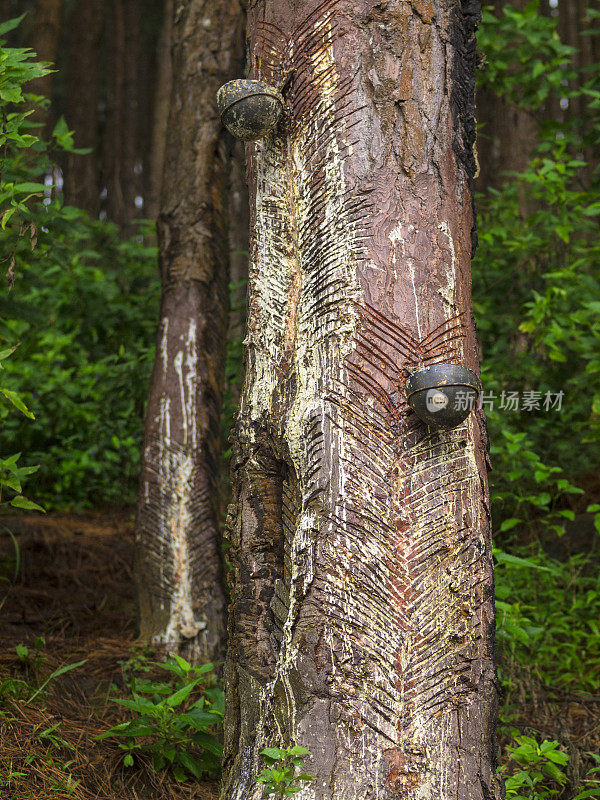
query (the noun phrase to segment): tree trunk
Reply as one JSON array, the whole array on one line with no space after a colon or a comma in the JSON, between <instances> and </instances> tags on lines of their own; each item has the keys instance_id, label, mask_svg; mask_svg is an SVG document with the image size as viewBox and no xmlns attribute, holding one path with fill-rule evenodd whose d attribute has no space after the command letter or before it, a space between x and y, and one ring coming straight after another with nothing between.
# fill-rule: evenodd
<instances>
[{"instance_id":1,"label":"tree trunk","mask_svg":"<svg viewBox=\"0 0 600 800\"><path fill-rule=\"evenodd\" d=\"M431 432L410 413L402 390L408 369L445 360L478 368L470 294L470 264L474 235L472 200L476 1L257 0L249 10L248 31L253 74L277 82L288 76L285 117L274 134L249 148L251 232L246 378L236 432L233 471L234 502L227 518L233 569L226 676L225 758L222 800L258 800L263 792L256 780L262 746L296 743L312 750L305 767L317 777L296 796L305 800L496 800L503 795L493 764L497 685L494 658L493 573L486 474L486 428L480 411L455 430Z\"/></svg>"},{"instance_id":2,"label":"tree trunk","mask_svg":"<svg viewBox=\"0 0 600 800\"><path fill-rule=\"evenodd\" d=\"M508 103L505 99L500 97L489 87L477 89L476 116L481 131L477 138L478 172L476 187L477 191L484 191L491 188L499 189L506 179L506 173L510 171L523 172L528 166L531 154L536 145L539 126L533 112ZM528 0L513 0L511 5L520 10L527 4ZM495 0L495 10L498 16L506 4L503 0Z\"/></svg>"},{"instance_id":3,"label":"tree trunk","mask_svg":"<svg viewBox=\"0 0 600 800\"><path fill-rule=\"evenodd\" d=\"M54 66L57 59L63 5L62 0L37 0L34 11L30 45L37 55L38 60L51 62ZM51 101L54 76L55 72L51 72L46 75L36 79L28 85L27 91L47 97ZM44 123L44 129L41 134L43 138L47 139L51 132L53 124L50 111L42 111L38 109L33 114L35 121Z\"/></svg>"},{"instance_id":4,"label":"tree trunk","mask_svg":"<svg viewBox=\"0 0 600 800\"><path fill-rule=\"evenodd\" d=\"M600 38L597 32L592 34L590 29L596 27L587 17L587 7L592 5L586 0L561 0L558 5L558 30L562 41L576 49L571 63L578 74L570 83L572 88L578 89L589 80L592 74L590 69L598 60L597 48ZM572 120L583 135L588 126L590 117L590 98L580 93L569 100L568 110L559 110L559 116ZM584 158L587 163L585 178L587 186L593 181L598 169L598 150L594 143L590 143L584 150ZM578 158L575 151L573 157Z\"/></svg>"},{"instance_id":5,"label":"tree trunk","mask_svg":"<svg viewBox=\"0 0 600 800\"><path fill-rule=\"evenodd\" d=\"M165 643L195 660L213 660L222 656L225 622L218 487L220 444L220 416L228 311L227 182L231 142L224 137L214 98L219 85L242 71L244 17L239 3L228 0L189 0L176 6L173 28L173 89L167 135L165 173L158 227L159 249L163 291L157 353L148 406L136 536L137 554L136 574L138 590L141 639Z\"/></svg>"},{"instance_id":6,"label":"tree trunk","mask_svg":"<svg viewBox=\"0 0 600 800\"><path fill-rule=\"evenodd\" d=\"M101 0L79 0L69 17L69 46L67 72L67 110L66 117L69 127L75 131L74 140L77 148L89 148L93 151L87 155L66 154L64 158L64 194L67 203L85 209L93 216L97 216L99 205L99 183L97 150L98 140L98 106L99 50L101 42L103 7Z\"/></svg>"},{"instance_id":7,"label":"tree trunk","mask_svg":"<svg viewBox=\"0 0 600 800\"><path fill-rule=\"evenodd\" d=\"M173 14L173 0L164 0L164 12L162 25L157 48L157 61L156 84L154 99L152 134L150 153L148 164L149 170L144 215L151 219L156 218L158 214L164 168L165 152L169 107L172 85L171 45Z\"/></svg>"},{"instance_id":8,"label":"tree trunk","mask_svg":"<svg viewBox=\"0 0 600 800\"><path fill-rule=\"evenodd\" d=\"M112 0L108 7L106 30L108 34L106 119L104 135L104 160L103 179L106 196L105 208L107 217L123 227L128 225L136 214L135 199L137 192L136 166L137 146L137 64L139 21L139 6L137 0Z\"/></svg>"}]
</instances>

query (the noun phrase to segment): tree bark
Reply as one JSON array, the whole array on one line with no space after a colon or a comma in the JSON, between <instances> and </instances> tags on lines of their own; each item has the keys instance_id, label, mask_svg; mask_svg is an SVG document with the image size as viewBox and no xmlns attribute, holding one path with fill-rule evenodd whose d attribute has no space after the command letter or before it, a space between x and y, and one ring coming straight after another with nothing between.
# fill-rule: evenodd
<instances>
[{"instance_id":1,"label":"tree bark","mask_svg":"<svg viewBox=\"0 0 600 800\"><path fill-rule=\"evenodd\" d=\"M233 567L226 676L225 758L222 800L258 800L263 792L256 780L262 746L298 743L312 750L305 767L317 777L296 796L304 800L496 800L503 795L494 764L497 681L494 660L494 605L484 417L480 410L454 431L431 432L410 413L402 388L409 369L445 360L478 368L470 292L470 265L474 236L471 180L473 176L475 37L480 5L472 0L389 0L257 0L249 10L248 35L253 75L277 82L288 76L285 117L274 134L249 148L251 242L245 384L237 427L232 476L235 497L228 518L229 554Z\"/></svg>"},{"instance_id":2,"label":"tree bark","mask_svg":"<svg viewBox=\"0 0 600 800\"><path fill-rule=\"evenodd\" d=\"M219 86L242 71L244 17L239 3L228 0L190 0L176 5L173 27L173 88L167 136L165 174L158 225L159 253L163 290L156 359L148 406L136 535L136 568L142 640L165 643L196 661L221 658L225 627L225 603L222 579L220 516L218 493L221 403L228 311L227 177L231 143L223 134L214 97Z\"/></svg>"},{"instance_id":3,"label":"tree bark","mask_svg":"<svg viewBox=\"0 0 600 800\"><path fill-rule=\"evenodd\" d=\"M99 207L99 170L97 150L98 142L99 54L102 30L102 21L104 5L100 0L79 0L72 11L69 20L69 43L67 73L66 119L69 127L75 131L74 140L77 148L89 148L93 151L87 155L66 154L64 158L64 193L66 202L87 211L93 216L97 215Z\"/></svg>"}]
</instances>

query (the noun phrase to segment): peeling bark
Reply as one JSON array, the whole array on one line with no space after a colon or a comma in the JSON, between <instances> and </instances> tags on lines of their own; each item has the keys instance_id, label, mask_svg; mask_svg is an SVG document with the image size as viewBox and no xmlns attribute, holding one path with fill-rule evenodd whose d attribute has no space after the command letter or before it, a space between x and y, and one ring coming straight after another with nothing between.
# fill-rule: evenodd
<instances>
[{"instance_id":1,"label":"peeling bark","mask_svg":"<svg viewBox=\"0 0 600 800\"><path fill-rule=\"evenodd\" d=\"M472 200L476 2L341 0L256 0L249 11L248 32L252 76L278 83L293 69L286 93L286 111L277 130L264 141L248 146L251 207L251 238L246 373L233 457L233 501L228 518L229 556L233 565L226 680L227 708L222 800L259 800L263 792L256 782L262 746L301 743L313 752L306 768L318 778L296 795L300 800L498 800L503 792L495 775L494 736L497 684L494 659L493 575L486 467L486 428L481 411L452 431L430 432L410 411L402 391L408 368L450 360L477 370L478 361L470 294L470 262L475 238Z\"/></svg>"},{"instance_id":2,"label":"peeling bark","mask_svg":"<svg viewBox=\"0 0 600 800\"><path fill-rule=\"evenodd\" d=\"M156 357L147 413L136 535L136 576L140 614L140 634L142 641L165 642L196 662L221 658L225 624L225 606L222 577L218 490L220 416L228 309L228 283L229 261L226 190L231 141L225 137L216 108L215 96L218 86L240 72L242 65L244 16L238 3L227 0L189 0L175 5L173 27L173 88L167 133L165 174L158 225L159 253L163 289Z\"/></svg>"}]
</instances>

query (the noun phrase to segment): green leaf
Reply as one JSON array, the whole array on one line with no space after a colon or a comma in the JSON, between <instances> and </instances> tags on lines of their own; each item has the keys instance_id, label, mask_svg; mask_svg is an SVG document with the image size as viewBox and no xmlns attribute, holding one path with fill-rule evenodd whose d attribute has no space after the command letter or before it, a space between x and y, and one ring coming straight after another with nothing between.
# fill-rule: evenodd
<instances>
[{"instance_id":1,"label":"green leaf","mask_svg":"<svg viewBox=\"0 0 600 800\"><path fill-rule=\"evenodd\" d=\"M160 715L161 711L160 706L144 698L137 698L133 700L125 699L113 698L113 701L123 706L139 713L149 715L153 717Z\"/></svg>"},{"instance_id":2,"label":"green leaf","mask_svg":"<svg viewBox=\"0 0 600 800\"><path fill-rule=\"evenodd\" d=\"M522 523L522 520L517 518L510 518L503 521L500 527L500 532L505 532L510 530Z\"/></svg>"},{"instance_id":3,"label":"green leaf","mask_svg":"<svg viewBox=\"0 0 600 800\"><path fill-rule=\"evenodd\" d=\"M554 571L548 567L538 564L529 559L526 559L509 554L506 553L496 548L493 548L493 553L500 564L508 564L514 566L523 567L531 569L535 569L548 572Z\"/></svg>"},{"instance_id":4,"label":"green leaf","mask_svg":"<svg viewBox=\"0 0 600 800\"><path fill-rule=\"evenodd\" d=\"M24 183L19 183L14 185L14 192L22 194L43 193L47 187L44 184L31 182L26 182Z\"/></svg>"},{"instance_id":5,"label":"green leaf","mask_svg":"<svg viewBox=\"0 0 600 800\"><path fill-rule=\"evenodd\" d=\"M12 499L10 504L14 507L20 508L26 510L32 510L39 511L43 513L46 513L45 509L41 506L30 500L21 495L18 495Z\"/></svg>"},{"instance_id":6,"label":"green leaf","mask_svg":"<svg viewBox=\"0 0 600 800\"><path fill-rule=\"evenodd\" d=\"M202 766L201 762L196 759L188 753L184 752L180 752L177 756L179 762L198 780L202 780L205 774L205 771Z\"/></svg>"},{"instance_id":7,"label":"green leaf","mask_svg":"<svg viewBox=\"0 0 600 800\"><path fill-rule=\"evenodd\" d=\"M179 705L187 699L195 687L195 683L190 683L177 691L165 700L165 704L169 707L173 708Z\"/></svg>"},{"instance_id":8,"label":"green leaf","mask_svg":"<svg viewBox=\"0 0 600 800\"><path fill-rule=\"evenodd\" d=\"M179 766L175 764L172 768L173 775L178 783L181 783L187 780L187 773Z\"/></svg>"},{"instance_id":9,"label":"green leaf","mask_svg":"<svg viewBox=\"0 0 600 800\"><path fill-rule=\"evenodd\" d=\"M31 419L35 419L34 415L26 406L20 397L16 392L4 388L0 388L0 393L20 411L26 416Z\"/></svg>"},{"instance_id":10,"label":"green leaf","mask_svg":"<svg viewBox=\"0 0 600 800\"><path fill-rule=\"evenodd\" d=\"M184 673L188 674L192 666L187 661L177 654L171 654L170 657L174 659Z\"/></svg>"},{"instance_id":11,"label":"green leaf","mask_svg":"<svg viewBox=\"0 0 600 800\"><path fill-rule=\"evenodd\" d=\"M68 665L62 667L54 671L34 693L30 697L27 701L27 703L31 703L44 689L50 681L86 663L87 659Z\"/></svg>"},{"instance_id":12,"label":"green leaf","mask_svg":"<svg viewBox=\"0 0 600 800\"><path fill-rule=\"evenodd\" d=\"M264 756L268 759L276 761L281 759L286 756L286 751L282 749L278 748L271 748L263 748L259 753Z\"/></svg>"},{"instance_id":13,"label":"green leaf","mask_svg":"<svg viewBox=\"0 0 600 800\"><path fill-rule=\"evenodd\" d=\"M27 660L28 652L28 647L22 644L18 644L16 647L16 651L18 658L23 662L26 658Z\"/></svg>"},{"instance_id":14,"label":"green leaf","mask_svg":"<svg viewBox=\"0 0 600 800\"><path fill-rule=\"evenodd\" d=\"M27 11L20 16L9 20L1 24L0 25L0 37L7 33L17 28L26 15Z\"/></svg>"},{"instance_id":15,"label":"green leaf","mask_svg":"<svg viewBox=\"0 0 600 800\"><path fill-rule=\"evenodd\" d=\"M302 756L311 755L311 751L304 747L296 745L288 749L288 754L294 756Z\"/></svg>"},{"instance_id":16,"label":"green leaf","mask_svg":"<svg viewBox=\"0 0 600 800\"><path fill-rule=\"evenodd\" d=\"M10 356L19 346L19 344L18 344L8 348L0 351L0 362L1 362Z\"/></svg>"},{"instance_id":17,"label":"green leaf","mask_svg":"<svg viewBox=\"0 0 600 800\"><path fill-rule=\"evenodd\" d=\"M223 747L213 735L206 733L198 733L193 736L194 742L204 748L204 749L220 758L222 755Z\"/></svg>"}]
</instances>

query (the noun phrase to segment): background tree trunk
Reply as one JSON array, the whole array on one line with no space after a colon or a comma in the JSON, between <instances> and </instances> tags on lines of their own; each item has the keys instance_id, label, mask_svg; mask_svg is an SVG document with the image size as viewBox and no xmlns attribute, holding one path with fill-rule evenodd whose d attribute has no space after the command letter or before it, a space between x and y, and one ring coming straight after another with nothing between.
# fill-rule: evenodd
<instances>
[{"instance_id":1,"label":"background tree trunk","mask_svg":"<svg viewBox=\"0 0 600 800\"><path fill-rule=\"evenodd\" d=\"M65 154L63 164L65 202L86 210L93 216L97 216L99 205L98 144L99 56L102 35L104 4L99 0L79 0L73 9L69 18L69 46L67 72L66 118L69 127L75 131L74 140L77 148L90 148L92 152L83 156L76 154Z\"/></svg>"},{"instance_id":2,"label":"background tree trunk","mask_svg":"<svg viewBox=\"0 0 600 800\"><path fill-rule=\"evenodd\" d=\"M140 12L137 0L111 0L106 18L105 30L107 34L107 85L104 142L103 183L106 190L105 208L107 217L123 227L127 226L136 214L135 202L138 181L136 177L137 137L137 70L139 19Z\"/></svg>"},{"instance_id":3,"label":"background tree trunk","mask_svg":"<svg viewBox=\"0 0 600 800\"><path fill-rule=\"evenodd\" d=\"M214 99L218 86L241 72L244 17L239 3L228 0L190 0L176 5L173 29L173 87L166 145L165 177L158 223L159 252L163 291L157 353L148 406L136 536L136 568L142 640L167 643L195 661L221 657L225 622L225 604L222 580L218 487L220 444L220 417L228 310L227 182L231 144L223 133Z\"/></svg>"},{"instance_id":4,"label":"background tree trunk","mask_svg":"<svg viewBox=\"0 0 600 800\"><path fill-rule=\"evenodd\" d=\"M262 746L297 742L313 752L306 767L318 777L298 795L303 800L382 800L399 797L423 800L495 800L503 794L495 774L494 731L496 716L493 579L485 457L486 431L481 411L453 431L431 432L410 413L401 390L409 368L438 361L460 362L478 368L470 294L470 268L474 225L472 200L476 2L341 0L258 0L249 11L248 32L253 75L277 81L294 68L286 94L288 109L275 134L250 148L251 233L246 377L236 435L233 470L234 502L227 522L233 573L226 675L227 710L222 800L259 800L263 791L256 781Z\"/></svg>"},{"instance_id":5,"label":"background tree trunk","mask_svg":"<svg viewBox=\"0 0 600 800\"><path fill-rule=\"evenodd\" d=\"M587 16L587 8L594 5L587 0L558 0L558 30L562 41L576 49L572 62L573 66L577 71L577 78L571 82L571 88L579 88L591 78L590 68L598 62L600 56L598 49L600 38L597 32L597 26L591 26ZM580 93L575 97L570 99L568 108L558 113L574 121L580 133L584 133L589 122L589 110L590 98ZM596 175L599 162L597 143L590 143L584 149L584 158L587 163L586 174L586 181L589 185ZM590 28L596 29L593 34Z\"/></svg>"},{"instance_id":6,"label":"background tree trunk","mask_svg":"<svg viewBox=\"0 0 600 800\"><path fill-rule=\"evenodd\" d=\"M60 34L63 4L61 0L37 0L34 11L30 45L40 61L47 61L56 64ZM31 82L28 87L28 91L41 95L51 100L54 72L50 73ZM47 139L53 127L53 122L50 111L44 112L37 110L34 115L35 121L44 122L43 138Z\"/></svg>"},{"instance_id":7,"label":"background tree trunk","mask_svg":"<svg viewBox=\"0 0 600 800\"><path fill-rule=\"evenodd\" d=\"M151 146L148 162L148 180L146 184L145 209L144 215L151 219L156 218L158 214L164 169L165 151L170 100L172 87L172 74L171 49L173 14L173 0L164 0L164 15L158 42L157 53L157 74L154 99Z\"/></svg>"},{"instance_id":8,"label":"background tree trunk","mask_svg":"<svg viewBox=\"0 0 600 800\"><path fill-rule=\"evenodd\" d=\"M478 191L501 187L506 179L507 170L523 172L529 163L531 153L537 143L539 124L531 112L511 104L488 87L477 89L476 116L480 130L477 140L477 148L479 172L476 187ZM494 0L495 13L500 16L506 3L502 0ZM520 10L527 4L528 0L513 0L512 6Z\"/></svg>"}]
</instances>

